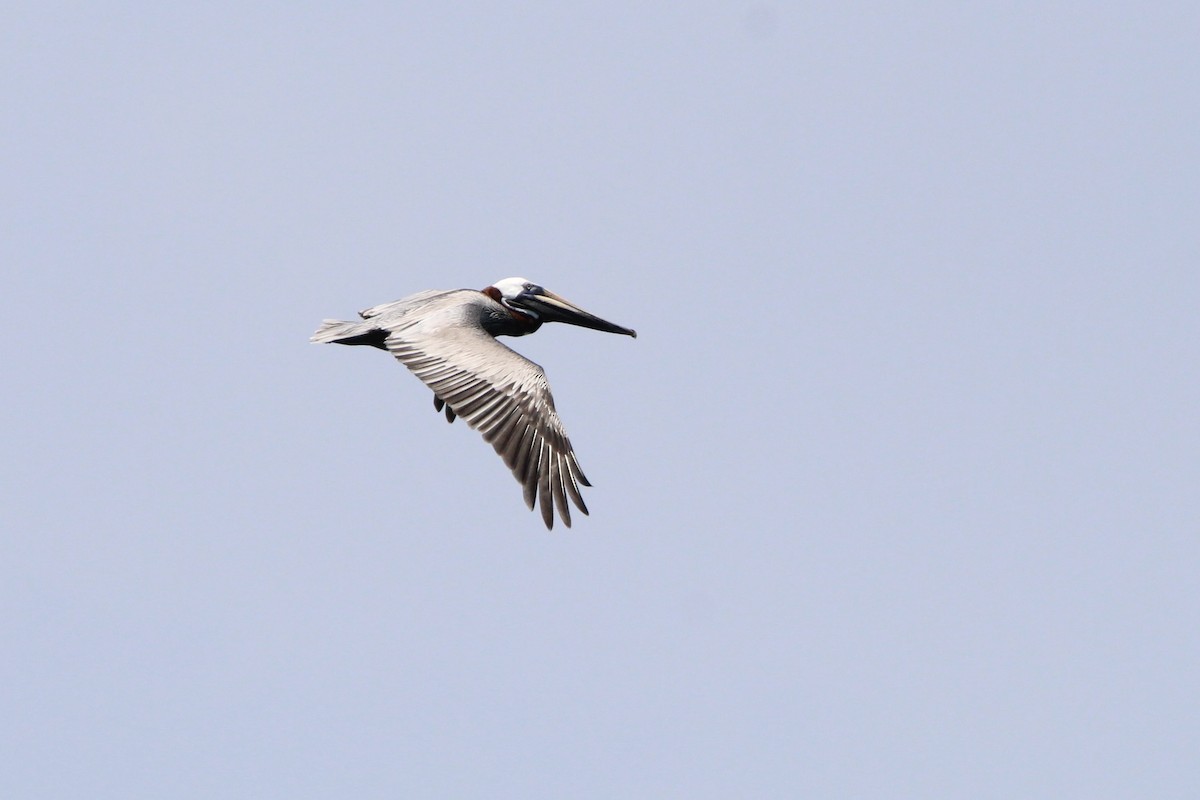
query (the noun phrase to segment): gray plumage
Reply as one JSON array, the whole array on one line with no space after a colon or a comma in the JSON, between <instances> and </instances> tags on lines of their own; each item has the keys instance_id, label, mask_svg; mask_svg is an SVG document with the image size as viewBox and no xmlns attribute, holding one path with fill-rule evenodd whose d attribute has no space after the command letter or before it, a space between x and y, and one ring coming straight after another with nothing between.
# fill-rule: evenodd
<instances>
[{"instance_id":1,"label":"gray plumage","mask_svg":"<svg viewBox=\"0 0 1200 800\"><path fill-rule=\"evenodd\" d=\"M531 510L538 501L542 518L548 529L553 527L555 508L567 528L572 524L568 499L585 515L588 511L578 487L591 485L583 474L554 403L543 368L497 341L497 335L525 335L538 329L543 321L559 321L635 336L633 331L599 319L525 279L512 278L482 290L425 291L359 312L363 322L325 320L310 341L371 346L387 350L433 391L435 410L444 411L449 422L459 416L490 443L523 487L525 501Z\"/></svg>"}]
</instances>

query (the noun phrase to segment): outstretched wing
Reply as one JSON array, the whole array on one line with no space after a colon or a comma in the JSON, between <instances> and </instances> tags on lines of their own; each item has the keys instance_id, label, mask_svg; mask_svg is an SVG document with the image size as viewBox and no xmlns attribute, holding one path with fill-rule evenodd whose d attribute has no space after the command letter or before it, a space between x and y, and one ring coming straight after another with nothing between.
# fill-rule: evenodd
<instances>
[{"instance_id":1,"label":"outstretched wing","mask_svg":"<svg viewBox=\"0 0 1200 800\"><path fill-rule=\"evenodd\" d=\"M588 513L578 487L590 485L580 468L553 401L543 368L497 341L484 330L465 321L439 325L434 329L419 324L392 330L385 343L388 350L434 392L435 396L491 443L524 488L524 498L531 511L539 495L541 515L548 529L553 527L555 506L566 527L571 525L567 496L584 514Z\"/></svg>"}]
</instances>

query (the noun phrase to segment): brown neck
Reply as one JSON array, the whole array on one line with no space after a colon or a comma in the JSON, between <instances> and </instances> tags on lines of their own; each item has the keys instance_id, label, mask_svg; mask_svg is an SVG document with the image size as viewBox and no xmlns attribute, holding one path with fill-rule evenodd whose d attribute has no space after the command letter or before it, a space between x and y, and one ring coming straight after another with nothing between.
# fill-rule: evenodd
<instances>
[{"instance_id":1,"label":"brown neck","mask_svg":"<svg viewBox=\"0 0 1200 800\"><path fill-rule=\"evenodd\" d=\"M539 319L514 309L503 302L501 292L492 285L480 291L499 304L505 313L504 317L494 321L488 330L494 335L520 336L530 334L538 330L542 323Z\"/></svg>"}]
</instances>

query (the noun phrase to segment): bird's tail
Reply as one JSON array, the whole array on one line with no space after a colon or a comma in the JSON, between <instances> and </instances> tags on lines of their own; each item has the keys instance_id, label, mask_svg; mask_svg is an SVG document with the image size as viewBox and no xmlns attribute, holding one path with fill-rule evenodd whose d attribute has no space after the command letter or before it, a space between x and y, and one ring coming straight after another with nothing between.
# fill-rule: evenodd
<instances>
[{"instance_id":1,"label":"bird's tail","mask_svg":"<svg viewBox=\"0 0 1200 800\"><path fill-rule=\"evenodd\" d=\"M371 323L342 321L338 320L326 319L312 336L309 341L316 343L335 343L349 345L366 345L385 348L386 331L381 330Z\"/></svg>"}]
</instances>

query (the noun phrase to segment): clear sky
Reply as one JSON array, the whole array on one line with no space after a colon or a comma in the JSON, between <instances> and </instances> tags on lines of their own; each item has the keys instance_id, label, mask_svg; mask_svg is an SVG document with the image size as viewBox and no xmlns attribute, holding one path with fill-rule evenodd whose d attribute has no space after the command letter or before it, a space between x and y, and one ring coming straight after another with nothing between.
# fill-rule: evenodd
<instances>
[{"instance_id":1,"label":"clear sky","mask_svg":"<svg viewBox=\"0 0 1200 800\"><path fill-rule=\"evenodd\" d=\"M16 3L0 22L3 434L0 464L0 797L41 798L1194 798L1200 795L1200 79L1200 7L1193 3L894 3L612 2L595 3ZM427 390L383 352L308 344L318 322L425 289L483 286L520 274L639 334L637 340L554 324L509 344L545 367L585 472L592 516L548 534L500 460L474 432L436 416Z\"/></svg>"}]
</instances>

